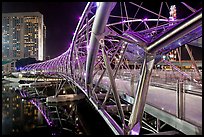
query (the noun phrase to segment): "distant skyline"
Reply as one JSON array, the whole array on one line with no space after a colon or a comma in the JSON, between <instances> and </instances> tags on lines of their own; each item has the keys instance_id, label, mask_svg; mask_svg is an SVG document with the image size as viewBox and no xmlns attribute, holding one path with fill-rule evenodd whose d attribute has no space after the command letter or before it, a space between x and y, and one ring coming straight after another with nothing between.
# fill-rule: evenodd
<instances>
[{"instance_id":1,"label":"distant skyline","mask_svg":"<svg viewBox=\"0 0 204 137\"><path fill-rule=\"evenodd\" d=\"M46 36L47 34L46 43L46 47L47 55L45 56L49 56L52 58L56 57L60 55L68 49L68 45L70 45L73 36L73 32L74 32L79 20L78 18L82 13L87 3L88 2L2 2L2 13L23 12L40 12L44 17L44 22L46 26Z\"/></svg>"}]
</instances>

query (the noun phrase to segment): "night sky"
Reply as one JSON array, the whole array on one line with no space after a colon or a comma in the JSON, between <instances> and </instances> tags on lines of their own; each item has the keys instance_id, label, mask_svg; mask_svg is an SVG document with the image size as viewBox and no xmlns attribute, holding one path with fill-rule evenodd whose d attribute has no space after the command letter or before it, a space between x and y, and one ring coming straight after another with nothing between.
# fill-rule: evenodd
<instances>
[{"instance_id":1,"label":"night sky","mask_svg":"<svg viewBox=\"0 0 204 137\"><path fill-rule=\"evenodd\" d=\"M74 32L77 25L80 17L87 3L88 2L2 2L2 13L19 12L40 12L44 17L44 23L46 26L47 35L46 42L46 55L51 57L52 58L56 57L64 52L68 49L68 45L70 45L73 36L73 32Z\"/></svg>"},{"instance_id":2,"label":"night sky","mask_svg":"<svg viewBox=\"0 0 204 137\"><path fill-rule=\"evenodd\" d=\"M80 17L87 3L88 2L2 2L2 12L4 13L15 12L39 12L43 14L44 16L44 22L46 26L47 31L46 46L46 56L50 56L52 58L56 57L60 55L67 50L71 42L73 36L73 32L74 32L78 23ZM202 1L200 0L191 1L191 3L189 0L188 4L197 9L201 8L202 6ZM195 55L195 59L201 59L202 52L200 48L196 49L198 47L193 47L196 51L193 50L193 54ZM177 7L178 15L185 15L186 12L190 12L189 10L183 11L187 8L182 7ZM146 3L145 7L148 8L148 6L153 6L160 5L156 2L151 4L144 2L144 4ZM159 7L155 8L153 8L159 10ZM171 4L176 4L172 2L171 0ZM157 12L159 11L154 11Z\"/></svg>"}]
</instances>

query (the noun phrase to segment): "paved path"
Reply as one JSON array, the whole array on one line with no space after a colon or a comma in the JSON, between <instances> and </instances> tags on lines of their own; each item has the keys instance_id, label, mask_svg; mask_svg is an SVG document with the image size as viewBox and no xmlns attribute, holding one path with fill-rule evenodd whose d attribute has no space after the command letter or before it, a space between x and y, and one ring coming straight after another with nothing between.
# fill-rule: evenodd
<instances>
[{"instance_id":1,"label":"paved path","mask_svg":"<svg viewBox=\"0 0 204 137\"><path fill-rule=\"evenodd\" d=\"M173 90L150 86L149 89L147 97L146 103L150 105L160 109L173 115L176 115L176 92ZM202 97L200 96L193 95L189 94L185 94L185 114L184 116L186 121L187 121L200 127L202 127ZM116 79L116 81L117 91L121 94L125 93L131 96L133 95L130 90L130 82L125 80ZM108 87L110 83L108 77L104 77L101 82L101 86L106 87ZM135 87L136 89L136 85L135 83ZM98 77L95 78L98 79Z\"/></svg>"}]
</instances>

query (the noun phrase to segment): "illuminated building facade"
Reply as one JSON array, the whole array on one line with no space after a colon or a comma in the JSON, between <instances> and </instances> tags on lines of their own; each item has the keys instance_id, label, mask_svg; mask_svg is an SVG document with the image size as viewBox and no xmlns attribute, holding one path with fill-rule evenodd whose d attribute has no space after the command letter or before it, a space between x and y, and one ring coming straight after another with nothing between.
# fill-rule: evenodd
<instances>
[{"instance_id":1,"label":"illuminated building facade","mask_svg":"<svg viewBox=\"0 0 204 137\"><path fill-rule=\"evenodd\" d=\"M23 58L32 57L36 58L36 60L44 60L45 58L45 48L46 30L46 26L44 25L43 16L40 12L22 12L20 13L2 13L2 59L5 60L14 60Z\"/></svg>"}]
</instances>

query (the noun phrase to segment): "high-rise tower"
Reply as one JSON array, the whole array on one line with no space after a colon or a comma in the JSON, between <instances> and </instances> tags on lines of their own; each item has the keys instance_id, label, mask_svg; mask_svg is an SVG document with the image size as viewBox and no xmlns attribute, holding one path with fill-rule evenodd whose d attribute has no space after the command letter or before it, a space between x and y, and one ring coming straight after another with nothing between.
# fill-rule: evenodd
<instances>
[{"instance_id":1,"label":"high-rise tower","mask_svg":"<svg viewBox=\"0 0 204 137\"><path fill-rule=\"evenodd\" d=\"M2 59L5 60L13 60L22 58L31 57L36 58L36 60L44 60L45 58L45 48L46 28L44 24L43 17L43 15L39 12L22 12L20 13L2 13Z\"/></svg>"}]
</instances>

